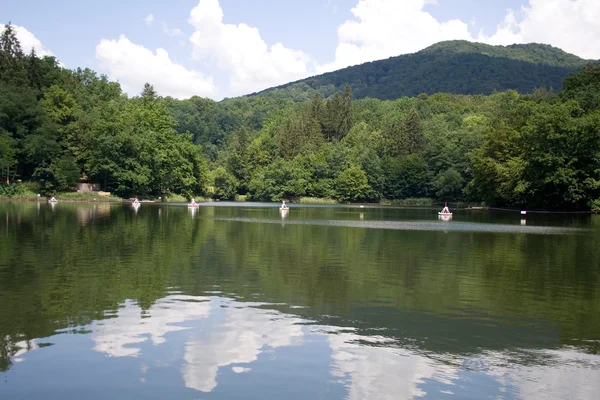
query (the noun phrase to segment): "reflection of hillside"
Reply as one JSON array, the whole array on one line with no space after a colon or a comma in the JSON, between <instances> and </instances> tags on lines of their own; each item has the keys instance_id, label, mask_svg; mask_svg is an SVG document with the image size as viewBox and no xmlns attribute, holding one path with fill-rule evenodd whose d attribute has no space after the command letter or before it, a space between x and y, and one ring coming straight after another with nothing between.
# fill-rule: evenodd
<instances>
[{"instance_id":1,"label":"reflection of hillside","mask_svg":"<svg viewBox=\"0 0 600 400\"><path fill-rule=\"evenodd\" d=\"M221 207L201 207L193 219L186 207L144 205L135 217L130 207L116 205L94 211L93 205L59 204L53 214L48 206L37 209L35 204L1 203L0 227L0 332L3 362L7 365L15 342L47 336L59 329L89 324L95 320L105 320L107 310L122 316L122 321L137 321L137 314L127 315L117 307L128 299L154 314L162 326L155 303L176 288L186 295L198 295L216 288L244 300L306 306L293 312L328 325L354 326L356 335L370 337L377 330L403 348L415 348L424 354L448 351L463 358L488 350L560 348L567 343L597 353L600 328L600 270L589 266L600 265L600 237L592 235L536 235L454 232L409 232L362 228L287 224L288 221L320 218L358 221L359 211L344 208L294 209L283 226L277 208L252 209ZM188 345L187 366L191 387L210 388L213 365L238 362L238 358L213 355L209 368L194 356L229 338L214 331L214 338L193 338ZM99 342L98 349L115 356L138 348L118 344L119 331L105 326L103 334L111 339ZM244 223L220 219L249 217L274 220L274 224ZM383 210L367 210L364 219L370 221L391 219ZM147 331L133 332L124 339L133 344ZM543 364L543 358L519 359L522 363ZM87 226L72 222L85 215ZM229 309L224 316L243 318ZM262 343L260 338L250 338L247 343ZM161 338L170 328L155 337Z\"/></svg>"},{"instance_id":2,"label":"reflection of hillside","mask_svg":"<svg viewBox=\"0 0 600 400\"><path fill-rule=\"evenodd\" d=\"M9 217L2 220L4 236L0 243L0 338L23 336L27 339L47 336L59 329L85 325L96 319L105 319L105 310L116 310L119 304L128 299L136 300L145 310L166 294L173 276L185 277L188 272L189 258L205 230L198 228L198 222L191 220L184 209L169 210L160 218L148 217L152 213L156 214L158 207L147 207L138 214L147 218L134 218L132 209L118 205L97 206L92 204L61 204L53 214L49 207L38 208L33 203L2 203L0 210ZM2 351L2 358L8 361L14 351ZM1 347L10 350L10 343Z\"/></svg>"},{"instance_id":3,"label":"reflection of hillside","mask_svg":"<svg viewBox=\"0 0 600 400\"><path fill-rule=\"evenodd\" d=\"M598 245L598 237L575 235L542 235L423 232L395 232L373 229L286 225L285 231L275 225L217 221L209 247L193 262L202 272L202 282L216 284L229 291L244 295L252 291L262 293L258 300L284 301L310 306L305 315L318 319L321 314L332 315L363 324L387 329L389 334L401 337L429 337L421 344L426 349L438 350L449 345L457 352L477 351L488 346L494 348L559 346L563 343L574 344L572 338L600 339L600 322L592 316L600 313L600 271L586 267L600 264L600 254L588 250ZM202 290L193 284L184 286L192 290ZM405 322L401 327L397 325L398 317ZM230 215L236 218L239 211L233 210ZM227 210L219 210L222 217Z\"/></svg>"}]
</instances>

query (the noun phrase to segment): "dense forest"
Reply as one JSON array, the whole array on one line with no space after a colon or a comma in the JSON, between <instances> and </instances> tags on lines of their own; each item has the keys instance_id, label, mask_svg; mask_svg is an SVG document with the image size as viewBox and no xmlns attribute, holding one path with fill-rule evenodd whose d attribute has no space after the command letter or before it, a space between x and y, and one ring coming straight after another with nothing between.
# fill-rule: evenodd
<instances>
[{"instance_id":1,"label":"dense forest","mask_svg":"<svg viewBox=\"0 0 600 400\"><path fill-rule=\"evenodd\" d=\"M600 66L586 66L566 78L559 94L541 87L524 96L513 90L488 95L424 94L392 100L355 99L350 85L326 98L317 93L302 103L288 98L244 97L217 102L199 97L183 100L160 97L148 83L139 96L130 98L121 91L120 85L88 69L67 70L51 57L40 58L33 52L24 54L10 25L0 37L0 179L13 181L23 180L25 185L0 185L0 193L14 194L24 186L49 194L67 190L81 180L102 184L103 189L121 196L182 194L187 197L206 194L218 199L233 199L242 194L249 200L275 201L305 197L327 198L345 202L365 202L412 198L429 198L548 209L579 209L600 208Z\"/></svg>"},{"instance_id":2,"label":"dense forest","mask_svg":"<svg viewBox=\"0 0 600 400\"><path fill-rule=\"evenodd\" d=\"M432 94L440 92L458 94L491 94L495 91L515 90L522 94L530 93L537 88L560 90L565 76L576 71L590 62L551 46L540 44L528 44L505 46L495 46L465 41L447 41L435 44L417 53L404 55L354 66L265 90L255 95L304 101L317 92L326 97L343 90L346 84L351 84L356 99L373 98L385 100L392 100L406 96L416 96L422 93Z\"/></svg>"}]
</instances>

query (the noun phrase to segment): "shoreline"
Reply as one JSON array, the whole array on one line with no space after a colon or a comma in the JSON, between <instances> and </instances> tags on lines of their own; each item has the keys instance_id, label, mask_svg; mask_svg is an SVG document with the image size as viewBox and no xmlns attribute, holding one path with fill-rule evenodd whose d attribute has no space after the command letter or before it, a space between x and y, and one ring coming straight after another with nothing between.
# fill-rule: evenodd
<instances>
[{"instance_id":1,"label":"shoreline","mask_svg":"<svg viewBox=\"0 0 600 400\"><path fill-rule=\"evenodd\" d=\"M288 204L294 204L299 206L306 205L352 206L377 207L398 207L421 208L432 208L444 203L432 201L428 204L411 202L395 201L386 201L367 203L347 203L333 202L329 199L315 199L308 200L303 198L293 202L287 201ZM454 210L467 211L488 211L511 212L519 213L523 210L526 210L527 214L565 214L598 215L599 213L592 210L573 211L563 210L532 210L524 208L505 208L485 206L470 206L463 203L457 203L453 208ZM99 197L93 198L63 198L56 196L59 203L119 204L117 203L128 204L132 202L128 199ZM0 202L7 202L48 203L48 199L44 197L0 197ZM217 203L229 202L239 204L253 205L251 203L266 203L241 200L234 200L222 201L211 199L201 199L198 203ZM140 200L140 203L162 204L185 203L188 202L187 201L178 201L150 200ZM276 205L279 202L271 202ZM524 220L527 215L523 215Z\"/></svg>"}]
</instances>

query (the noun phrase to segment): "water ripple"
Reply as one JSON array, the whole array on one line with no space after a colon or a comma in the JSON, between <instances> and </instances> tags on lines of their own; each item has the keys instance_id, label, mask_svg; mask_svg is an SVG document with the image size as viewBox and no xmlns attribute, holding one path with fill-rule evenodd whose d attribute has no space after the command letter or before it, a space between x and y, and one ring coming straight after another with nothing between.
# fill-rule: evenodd
<instances>
[{"instance_id":1,"label":"water ripple","mask_svg":"<svg viewBox=\"0 0 600 400\"><path fill-rule=\"evenodd\" d=\"M587 232L587 229L579 228L556 227L542 226L531 226L500 224L490 224L466 222L444 222L422 221L356 221L334 220L288 220L283 221L274 219L235 217L216 217L212 220L251 223L280 224L289 225L306 225L377 229L414 231L469 232L496 233L518 233L548 235L557 235L581 233Z\"/></svg>"}]
</instances>

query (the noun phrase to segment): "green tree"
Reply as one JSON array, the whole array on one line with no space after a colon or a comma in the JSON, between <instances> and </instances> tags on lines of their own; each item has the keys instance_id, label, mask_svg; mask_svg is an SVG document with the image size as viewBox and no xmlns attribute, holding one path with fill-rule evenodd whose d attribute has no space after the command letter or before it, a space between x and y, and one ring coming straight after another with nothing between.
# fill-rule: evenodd
<instances>
[{"instance_id":1,"label":"green tree","mask_svg":"<svg viewBox=\"0 0 600 400\"><path fill-rule=\"evenodd\" d=\"M280 201L283 199L295 199L306 195L311 177L298 161L292 161L290 162L279 159L263 170L255 174L250 184L248 195L251 200L270 201Z\"/></svg>"},{"instance_id":2,"label":"green tree","mask_svg":"<svg viewBox=\"0 0 600 400\"><path fill-rule=\"evenodd\" d=\"M374 196L373 190L369 184L366 173L358 165L353 165L342 172L335 181L335 198L341 202L354 202L367 201L371 200Z\"/></svg>"},{"instance_id":3,"label":"green tree","mask_svg":"<svg viewBox=\"0 0 600 400\"><path fill-rule=\"evenodd\" d=\"M246 128L242 128L230 136L226 150L226 165L228 170L236 180L239 189L242 194L246 194L252 175L252 170L249 149L251 142L250 134Z\"/></svg>"},{"instance_id":4,"label":"green tree","mask_svg":"<svg viewBox=\"0 0 600 400\"><path fill-rule=\"evenodd\" d=\"M325 107L323 99L320 93L316 92L318 93L314 93L310 101L309 107L309 111L310 115L314 120L318 121L323 131L323 127L324 129L323 122L325 110Z\"/></svg>"},{"instance_id":5,"label":"green tree","mask_svg":"<svg viewBox=\"0 0 600 400\"><path fill-rule=\"evenodd\" d=\"M16 163L15 150L13 146L13 141L7 133L0 131L0 182L8 181L10 178L10 170Z\"/></svg>"},{"instance_id":6,"label":"green tree","mask_svg":"<svg viewBox=\"0 0 600 400\"><path fill-rule=\"evenodd\" d=\"M36 89L41 90L43 86L43 78L42 61L38 58L34 48L32 46L31 51L27 57L26 61L27 61L26 67L29 86Z\"/></svg>"},{"instance_id":7,"label":"green tree","mask_svg":"<svg viewBox=\"0 0 600 400\"><path fill-rule=\"evenodd\" d=\"M565 78L563 85L564 89L560 96L566 100L576 100L583 110L588 111L600 109L600 66L596 65L590 65L583 68L579 72L571 74Z\"/></svg>"},{"instance_id":8,"label":"green tree","mask_svg":"<svg viewBox=\"0 0 600 400\"><path fill-rule=\"evenodd\" d=\"M432 188L437 198L442 199L455 200L461 197L461 193L463 186L464 180L461 174L453 168L450 168L435 178L432 183Z\"/></svg>"},{"instance_id":9,"label":"green tree","mask_svg":"<svg viewBox=\"0 0 600 400\"><path fill-rule=\"evenodd\" d=\"M235 177L224 168L219 166L213 173L214 187L214 193L213 197L217 199L224 200L234 200L237 193L238 185Z\"/></svg>"},{"instance_id":10,"label":"green tree","mask_svg":"<svg viewBox=\"0 0 600 400\"><path fill-rule=\"evenodd\" d=\"M27 72L26 74L24 59L25 57L20 43L16 36L16 33L13 26L9 23L3 27L5 28L0 35L0 82L18 85L24 85L27 81Z\"/></svg>"},{"instance_id":11,"label":"green tree","mask_svg":"<svg viewBox=\"0 0 600 400\"><path fill-rule=\"evenodd\" d=\"M417 154L423 152L425 142L422 122L420 117L416 110L412 108L405 120L402 138L402 147L406 155L413 154Z\"/></svg>"},{"instance_id":12,"label":"green tree","mask_svg":"<svg viewBox=\"0 0 600 400\"><path fill-rule=\"evenodd\" d=\"M320 126L316 120L303 113L295 115L293 113L287 120L278 132L278 142L279 152L285 159L291 159L304 152L315 152L323 142Z\"/></svg>"},{"instance_id":13,"label":"green tree","mask_svg":"<svg viewBox=\"0 0 600 400\"><path fill-rule=\"evenodd\" d=\"M430 173L426 162L422 156L414 154L401 158L388 158L384 159L385 177L386 175L385 184L384 196L389 199L396 199L413 198L428 197L429 193L428 181L430 183Z\"/></svg>"}]
</instances>

